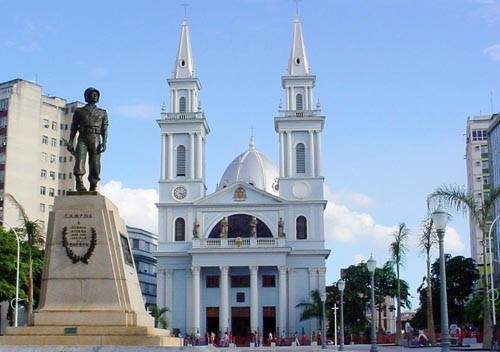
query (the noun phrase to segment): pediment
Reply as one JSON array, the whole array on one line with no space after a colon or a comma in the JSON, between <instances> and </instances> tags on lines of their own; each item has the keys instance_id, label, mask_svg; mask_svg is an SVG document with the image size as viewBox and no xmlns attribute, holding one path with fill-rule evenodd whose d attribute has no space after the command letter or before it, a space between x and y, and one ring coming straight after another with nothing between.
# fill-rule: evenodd
<instances>
[{"instance_id":1,"label":"pediment","mask_svg":"<svg viewBox=\"0 0 500 352\"><path fill-rule=\"evenodd\" d=\"M282 199L244 182L239 182L234 184L213 193L195 202L194 205L229 205L233 204L237 205L252 204L279 204L283 202Z\"/></svg>"}]
</instances>

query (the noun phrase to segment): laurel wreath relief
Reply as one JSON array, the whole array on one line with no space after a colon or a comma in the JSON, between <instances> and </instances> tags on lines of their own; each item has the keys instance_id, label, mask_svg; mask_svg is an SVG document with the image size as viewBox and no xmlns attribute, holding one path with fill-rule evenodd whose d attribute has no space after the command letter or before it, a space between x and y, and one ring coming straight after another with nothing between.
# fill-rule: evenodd
<instances>
[{"instance_id":1,"label":"laurel wreath relief","mask_svg":"<svg viewBox=\"0 0 500 352\"><path fill-rule=\"evenodd\" d=\"M62 231L62 244L66 251L67 256L71 259L73 264L79 261L84 262L82 263L88 264L88 260L91 256L95 248L97 240L97 234L95 228L91 228L91 233L92 233L89 247L85 254L80 256L74 253L71 248L69 248L67 237L67 227L65 226Z\"/></svg>"}]
</instances>

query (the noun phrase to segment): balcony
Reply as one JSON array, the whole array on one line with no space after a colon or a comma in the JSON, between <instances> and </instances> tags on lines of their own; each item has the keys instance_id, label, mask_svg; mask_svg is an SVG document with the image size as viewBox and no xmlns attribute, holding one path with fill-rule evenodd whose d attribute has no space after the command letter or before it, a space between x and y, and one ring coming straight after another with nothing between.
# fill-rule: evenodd
<instances>
[{"instance_id":1,"label":"balcony","mask_svg":"<svg viewBox=\"0 0 500 352\"><path fill-rule=\"evenodd\" d=\"M182 120L199 119L203 119L204 117L204 112L200 111L201 112L193 112L173 113L161 112L161 117L162 119L171 120Z\"/></svg>"},{"instance_id":2,"label":"balcony","mask_svg":"<svg viewBox=\"0 0 500 352\"><path fill-rule=\"evenodd\" d=\"M202 239L192 239L192 248L218 248L216 249L225 248L245 248L252 249L254 248L285 247L285 238L206 238Z\"/></svg>"},{"instance_id":3,"label":"balcony","mask_svg":"<svg viewBox=\"0 0 500 352\"><path fill-rule=\"evenodd\" d=\"M280 110L279 113L279 117L306 117L317 116L321 116L321 110L317 109L318 110Z\"/></svg>"}]
</instances>

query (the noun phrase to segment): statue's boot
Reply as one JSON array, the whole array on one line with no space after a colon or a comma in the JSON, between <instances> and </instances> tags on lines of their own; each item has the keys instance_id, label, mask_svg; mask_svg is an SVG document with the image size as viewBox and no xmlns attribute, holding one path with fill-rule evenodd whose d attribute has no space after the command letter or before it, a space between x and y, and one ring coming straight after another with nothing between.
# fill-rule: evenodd
<instances>
[{"instance_id":1,"label":"statue's boot","mask_svg":"<svg viewBox=\"0 0 500 352\"><path fill-rule=\"evenodd\" d=\"M91 183L90 186L89 191L90 191L92 192L97 190L97 183Z\"/></svg>"},{"instance_id":2,"label":"statue's boot","mask_svg":"<svg viewBox=\"0 0 500 352\"><path fill-rule=\"evenodd\" d=\"M87 191L87 190L84 185L82 177L84 177L81 175L77 175L75 176L76 180L76 190L79 191Z\"/></svg>"}]
</instances>

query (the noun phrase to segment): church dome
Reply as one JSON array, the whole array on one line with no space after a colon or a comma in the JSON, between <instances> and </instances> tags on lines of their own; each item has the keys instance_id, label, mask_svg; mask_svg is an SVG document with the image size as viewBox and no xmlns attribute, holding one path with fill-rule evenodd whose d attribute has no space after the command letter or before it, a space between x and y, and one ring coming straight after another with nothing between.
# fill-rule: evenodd
<instances>
[{"instance_id":1,"label":"church dome","mask_svg":"<svg viewBox=\"0 0 500 352\"><path fill-rule=\"evenodd\" d=\"M226 169L218 185L217 190L220 190L228 186L237 182L245 182L274 195L278 195L277 180L279 176L279 172L277 167L271 159L257 150L252 135L248 149L233 160Z\"/></svg>"}]
</instances>

